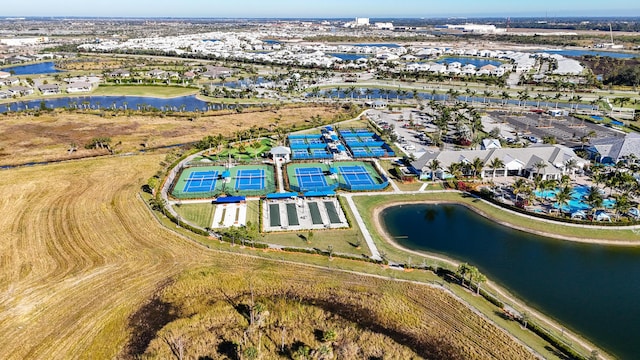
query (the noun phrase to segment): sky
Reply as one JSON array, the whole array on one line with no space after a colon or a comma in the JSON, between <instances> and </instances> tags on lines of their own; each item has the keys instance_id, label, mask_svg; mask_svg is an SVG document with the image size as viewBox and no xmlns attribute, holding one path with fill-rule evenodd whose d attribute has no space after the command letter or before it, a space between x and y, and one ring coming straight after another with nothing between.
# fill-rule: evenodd
<instances>
[{"instance_id":1,"label":"sky","mask_svg":"<svg viewBox=\"0 0 640 360\"><path fill-rule=\"evenodd\" d=\"M419 18L459 16L473 17L490 16L531 16L535 17L584 16L640 16L640 2L632 0L537 0L530 1L510 0L457 0L453 1L433 0L320 0L313 1L297 0L65 0L61 1L43 0L4 0L0 10L0 17L37 16L93 16L116 17L149 17L274 18L295 17L299 18L402 17Z\"/></svg>"}]
</instances>

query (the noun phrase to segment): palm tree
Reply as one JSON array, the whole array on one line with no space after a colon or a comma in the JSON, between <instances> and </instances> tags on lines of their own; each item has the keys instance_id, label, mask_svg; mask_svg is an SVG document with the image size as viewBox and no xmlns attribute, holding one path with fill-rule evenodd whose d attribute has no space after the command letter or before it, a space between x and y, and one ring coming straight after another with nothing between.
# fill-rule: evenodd
<instances>
[{"instance_id":1,"label":"palm tree","mask_svg":"<svg viewBox=\"0 0 640 360\"><path fill-rule=\"evenodd\" d=\"M466 263L462 263L458 266L457 271L457 273L460 275L461 279L461 285L464 286L464 284L465 276L470 273L470 266Z\"/></svg>"},{"instance_id":2,"label":"palm tree","mask_svg":"<svg viewBox=\"0 0 640 360\"><path fill-rule=\"evenodd\" d=\"M568 185L561 188L560 189L555 196L556 201L556 205L561 212L562 208L568 203L572 196L573 188L569 185Z\"/></svg>"},{"instance_id":3,"label":"palm tree","mask_svg":"<svg viewBox=\"0 0 640 360\"><path fill-rule=\"evenodd\" d=\"M497 169L502 168L505 166L504 162L502 159L495 157L497 158L493 158L492 160L489 164L490 167L493 171L492 177L495 178L495 173Z\"/></svg>"},{"instance_id":4,"label":"palm tree","mask_svg":"<svg viewBox=\"0 0 640 360\"><path fill-rule=\"evenodd\" d=\"M479 173L481 173L484 166L484 164L483 160L478 157L474 158L471 164L471 167L475 178Z\"/></svg>"},{"instance_id":5,"label":"palm tree","mask_svg":"<svg viewBox=\"0 0 640 360\"><path fill-rule=\"evenodd\" d=\"M595 186L591 186L588 190L585 201L591 208L593 214L596 210L602 206L603 202L603 198L599 187Z\"/></svg>"},{"instance_id":6,"label":"palm tree","mask_svg":"<svg viewBox=\"0 0 640 360\"><path fill-rule=\"evenodd\" d=\"M520 194L524 194L528 185L525 180L526 179L520 178L518 178L514 181L513 186L513 193L516 197L516 202L517 202L520 196Z\"/></svg>"},{"instance_id":7,"label":"palm tree","mask_svg":"<svg viewBox=\"0 0 640 360\"><path fill-rule=\"evenodd\" d=\"M537 108L541 107L540 106L540 101L544 99L545 97L545 95L541 93L537 93L535 97L535 100L537 100Z\"/></svg>"},{"instance_id":8,"label":"palm tree","mask_svg":"<svg viewBox=\"0 0 640 360\"><path fill-rule=\"evenodd\" d=\"M629 200L629 196L623 193L621 194L617 194L615 197L614 209L616 218L618 219L621 213L623 214L627 212L631 207L631 203Z\"/></svg>"},{"instance_id":9,"label":"palm tree","mask_svg":"<svg viewBox=\"0 0 640 360\"><path fill-rule=\"evenodd\" d=\"M474 273L474 278L476 282L476 295L479 295L480 291L481 284L487 280L486 276L478 271L476 271L475 275Z\"/></svg>"},{"instance_id":10,"label":"palm tree","mask_svg":"<svg viewBox=\"0 0 640 360\"><path fill-rule=\"evenodd\" d=\"M448 166L447 171L449 174L455 178L459 178L462 174L462 164L458 162L453 162L455 163L452 163Z\"/></svg>"},{"instance_id":11,"label":"palm tree","mask_svg":"<svg viewBox=\"0 0 640 360\"><path fill-rule=\"evenodd\" d=\"M577 168L578 168L577 160L572 158L565 162L565 169L568 170L569 174L573 174L573 170Z\"/></svg>"},{"instance_id":12,"label":"palm tree","mask_svg":"<svg viewBox=\"0 0 640 360\"><path fill-rule=\"evenodd\" d=\"M372 94L373 94L373 90L371 88L367 88L365 91L366 98L369 99Z\"/></svg>"},{"instance_id":13,"label":"palm tree","mask_svg":"<svg viewBox=\"0 0 640 360\"><path fill-rule=\"evenodd\" d=\"M547 166L547 164L543 161L542 160L533 164L533 166L535 169L535 174L537 175L541 175L542 170L546 168Z\"/></svg>"},{"instance_id":14,"label":"palm tree","mask_svg":"<svg viewBox=\"0 0 640 360\"><path fill-rule=\"evenodd\" d=\"M349 93L352 100L353 100L353 96L356 90L356 87L354 86L349 86L347 89L347 93Z\"/></svg>"},{"instance_id":15,"label":"palm tree","mask_svg":"<svg viewBox=\"0 0 640 360\"><path fill-rule=\"evenodd\" d=\"M503 106L506 105L507 101L511 98L511 96L508 92L504 91L501 93L501 97L503 100Z\"/></svg>"},{"instance_id":16,"label":"palm tree","mask_svg":"<svg viewBox=\"0 0 640 360\"><path fill-rule=\"evenodd\" d=\"M557 181L555 180L545 180L540 182L540 188L543 192L543 197L545 201L548 200L549 195L552 191L556 189L557 185Z\"/></svg>"},{"instance_id":17,"label":"palm tree","mask_svg":"<svg viewBox=\"0 0 640 360\"><path fill-rule=\"evenodd\" d=\"M486 103L487 98L492 96L493 94L493 92L489 90L485 90L483 93L484 97L483 103Z\"/></svg>"},{"instance_id":18,"label":"palm tree","mask_svg":"<svg viewBox=\"0 0 640 360\"><path fill-rule=\"evenodd\" d=\"M435 179L435 172L436 172L441 169L441 163L438 159L434 159L429 163L428 167L431 172L431 180L434 181Z\"/></svg>"}]
</instances>

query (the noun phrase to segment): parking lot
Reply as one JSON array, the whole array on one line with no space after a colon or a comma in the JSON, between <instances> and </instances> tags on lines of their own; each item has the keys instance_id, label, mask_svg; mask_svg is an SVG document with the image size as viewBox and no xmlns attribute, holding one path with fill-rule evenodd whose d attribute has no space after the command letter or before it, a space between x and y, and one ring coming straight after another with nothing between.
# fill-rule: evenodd
<instances>
[{"instance_id":1,"label":"parking lot","mask_svg":"<svg viewBox=\"0 0 640 360\"><path fill-rule=\"evenodd\" d=\"M430 140L427 136L418 137L420 133L407 127L411 121L419 125L436 128L428 122L428 117L422 115L414 109L405 109L397 111L377 110L368 110L367 115L382 128L388 126L392 126L396 132L398 137L396 144L399 148L407 154L414 154L418 156L430 149L437 149L437 147L433 146Z\"/></svg>"},{"instance_id":2,"label":"parking lot","mask_svg":"<svg viewBox=\"0 0 640 360\"><path fill-rule=\"evenodd\" d=\"M580 138L595 133L594 138L599 138L619 136L624 136L623 132L606 127L604 125L596 124L569 116L561 116L555 117L545 114L529 113L513 115L503 112L491 112L489 115L495 122L504 124L511 128L516 132L519 137L524 138L533 136L540 141L544 138L550 136L555 137L558 143L570 146L575 146L581 144ZM492 129L484 129L489 132ZM515 138L516 134L510 135Z\"/></svg>"}]
</instances>

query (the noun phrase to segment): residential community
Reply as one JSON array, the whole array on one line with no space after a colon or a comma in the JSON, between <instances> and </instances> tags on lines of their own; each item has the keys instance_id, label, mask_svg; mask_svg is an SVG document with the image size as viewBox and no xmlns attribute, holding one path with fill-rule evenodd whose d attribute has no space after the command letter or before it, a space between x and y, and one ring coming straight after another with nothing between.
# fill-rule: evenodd
<instances>
[{"instance_id":1,"label":"residential community","mask_svg":"<svg viewBox=\"0 0 640 360\"><path fill-rule=\"evenodd\" d=\"M635 278L640 237L640 22L626 3L614 17L602 17L603 5L584 3L600 10L592 16L502 16L495 1L483 5L493 16L470 16L447 9L452 16L423 16L422 12L453 6L409 0L356 9L349 3L297 4L245 2L210 5L194 1L134 4L117 1L81 14L71 5L64 16L22 16L11 9L29 12L23 5L11 3L0 23L0 172L2 253L0 257L0 345L6 358L243 359L632 359L640 350L632 335L640 331ZM530 5L499 4L507 13ZM410 9L412 16L399 16L394 7ZM51 5L38 0L41 10Z\"/></svg>"}]
</instances>

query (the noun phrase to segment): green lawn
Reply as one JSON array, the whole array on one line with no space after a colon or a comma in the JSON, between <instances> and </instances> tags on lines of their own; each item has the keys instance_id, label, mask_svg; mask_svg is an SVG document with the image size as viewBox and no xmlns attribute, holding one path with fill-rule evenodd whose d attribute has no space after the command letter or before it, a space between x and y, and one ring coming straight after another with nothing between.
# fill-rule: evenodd
<instances>
[{"instance_id":1,"label":"green lawn","mask_svg":"<svg viewBox=\"0 0 640 360\"><path fill-rule=\"evenodd\" d=\"M174 210L185 220L203 228L210 227L212 222L215 206L210 203L200 203L198 204L183 204L179 206L173 206Z\"/></svg>"},{"instance_id":2,"label":"green lawn","mask_svg":"<svg viewBox=\"0 0 640 360\"><path fill-rule=\"evenodd\" d=\"M129 86L107 85L101 85L96 90L91 93L91 95L98 96L102 95L107 96L114 96L118 95L125 96L135 96L156 97L169 98L196 94L198 91L197 89L174 86L161 86L133 85Z\"/></svg>"},{"instance_id":3,"label":"green lawn","mask_svg":"<svg viewBox=\"0 0 640 360\"><path fill-rule=\"evenodd\" d=\"M230 153L232 158L242 160L255 160L256 158L260 159L260 154L268 152L272 146L272 141L268 139L262 139L259 141L255 141L251 142L247 141L243 141L244 150L241 154L240 149L240 145L235 145L230 149L224 149L219 153L213 156L208 157L214 159L226 159Z\"/></svg>"}]
</instances>

